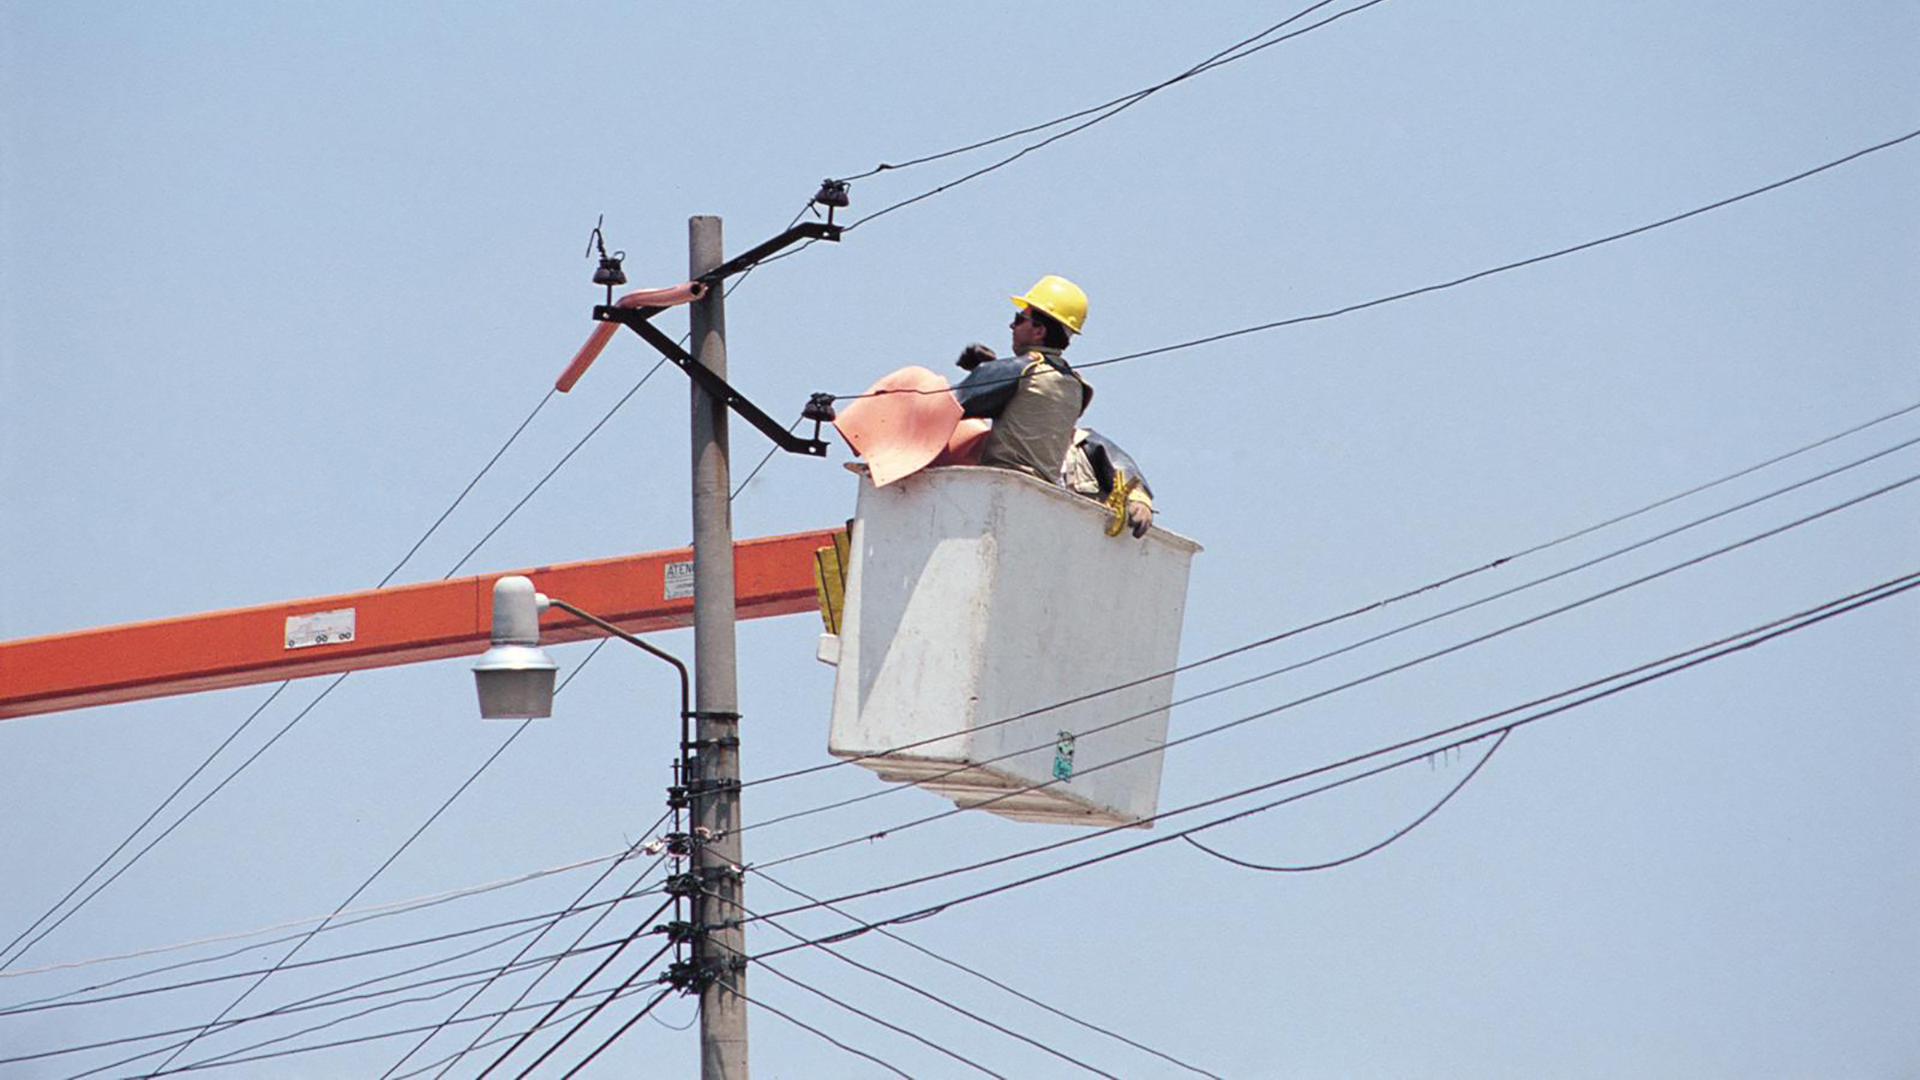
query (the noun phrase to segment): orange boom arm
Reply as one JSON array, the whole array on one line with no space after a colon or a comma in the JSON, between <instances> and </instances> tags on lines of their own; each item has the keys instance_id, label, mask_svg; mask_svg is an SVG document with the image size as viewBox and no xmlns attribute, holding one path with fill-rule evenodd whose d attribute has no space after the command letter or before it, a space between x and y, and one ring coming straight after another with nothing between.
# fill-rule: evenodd
<instances>
[{"instance_id":1,"label":"orange boom arm","mask_svg":"<svg viewBox=\"0 0 1920 1080\"><path fill-rule=\"evenodd\" d=\"M511 572L529 576L539 590L588 610L635 634L692 624L691 549L679 549L497 573L0 642L0 719L96 705L461 656L483 652L489 643L492 584ZM736 613L741 620L816 610L814 552L833 543L835 529L735 542ZM556 608L542 618L542 641L560 643L606 636L603 631Z\"/></svg>"}]
</instances>

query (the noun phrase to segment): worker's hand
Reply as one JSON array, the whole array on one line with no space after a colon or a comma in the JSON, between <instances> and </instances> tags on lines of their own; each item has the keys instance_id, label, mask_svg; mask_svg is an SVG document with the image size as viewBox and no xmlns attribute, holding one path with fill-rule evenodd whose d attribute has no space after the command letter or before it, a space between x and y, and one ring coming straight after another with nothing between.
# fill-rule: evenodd
<instances>
[{"instance_id":1,"label":"worker's hand","mask_svg":"<svg viewBox=\"0 0 1920 1080\"><path fill-rule=\"evenodd\" d=\"M1153 519L1153 511L1150 506L1140 502L1129 502L1127 509L1127 519L1134 538L1143 538L1151 526Z\"/></svg>"},{"instance_id":2,"label":"worker's hand","mask_svg":"<svg viewBox=\"0 0 1920 1080\"><path fill-rule=\"evenodd\" d=\"M992 348L984 344L975 343L967 346L962 352L957 361L957 366L966 371L971 371L979 365L996 359L997 355Z\"/></svg>"}]
</instances>

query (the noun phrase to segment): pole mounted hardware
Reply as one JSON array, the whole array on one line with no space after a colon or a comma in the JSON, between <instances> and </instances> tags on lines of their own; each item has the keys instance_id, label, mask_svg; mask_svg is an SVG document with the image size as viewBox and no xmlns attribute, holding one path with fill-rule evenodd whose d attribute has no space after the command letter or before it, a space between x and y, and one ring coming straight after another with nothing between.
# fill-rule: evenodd
<instances>
[{"instance_id":1,"label":"pole mounted hardware","mask_svg":"<svg viewBox=\"0 0 1920 1080\"><path fill-rule=\"evenodd\" d=\"M629 282L621 265L626 253L619 250L610 255L607 251L602 230L605 215L600 215L590 235L586 256L591 258L597 249L599 257L599 263L592 279L595 284L605 286L607 305L613 304L613 288Z\"/></svg>"},{"instance_id":2,"label":"pole mounted hardware","mask_svg":"<svg viewBox=\"0 0 1920 1080\"><path fill-rule=\"evenodd\" d=\"M627 326L713 396L788 452L824 458L828 445L818 437L801 438L788 431L733 388L724 379L696 361L693 356L649 321L665 308L654 306L627 308L613 306L609 288L609 303L594 306L593 319ZM709 288L721 287L727 277L743 272L790 245L811 239L838 242L845 227L828 223L802 222L700 276L697 281Z\"/></svg>"},{"instance_id":3,"label":"pole mounted hardware","mask_svg":"<svg viewBox=\"0 0 1920 1080\"><path fill-rule=\"evenodd\" d=\"M827 178L822 181L820 189L813 197L809 205L827 206L827 224L831 226L833 222L833 213L836 208L844 208L850 205L849 181Z\"/></svg>"}]
</instances>

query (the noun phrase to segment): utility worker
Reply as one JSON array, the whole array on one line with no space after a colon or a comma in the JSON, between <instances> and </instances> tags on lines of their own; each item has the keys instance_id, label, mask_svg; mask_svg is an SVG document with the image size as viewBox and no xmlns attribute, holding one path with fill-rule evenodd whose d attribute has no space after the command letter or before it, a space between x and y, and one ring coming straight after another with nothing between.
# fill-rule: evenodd
<instances>
[{"instance_id":1,"label":"utility worker","mask_svg":"<svg viewBox=\"0 0 1920 1080\"><path fill-rule=\"evenodd\" d=\"M1049 483L1057 483L1073 442L1076 421L1092 398L1093 390L1069 366L1061 354L1084 325L1088 304L1085 292L1057 274L1042 277L1026 294L1010 298L1019 311L1010 326L1014 356L1000 358L986 345L969 345L957 363L970 374L953 390L967 417L993 420L980 456L980 464L1020 471Z\"/></svg>"}]
</instances>

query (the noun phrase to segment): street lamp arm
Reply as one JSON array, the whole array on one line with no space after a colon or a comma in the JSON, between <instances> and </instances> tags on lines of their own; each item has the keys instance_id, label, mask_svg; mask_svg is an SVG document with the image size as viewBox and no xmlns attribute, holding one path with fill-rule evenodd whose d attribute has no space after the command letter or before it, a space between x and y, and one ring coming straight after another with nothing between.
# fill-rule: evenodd
<instances>
[{"instance_id":1,"label":"street lamp arm","mask_svg":"<svg viewBox=\"0 0 1920 1080\"><path fill-rule=\"evenodd\" d=\"M549 604L584 620L672 665L677 670L680 686L682 727L692 714L691 709L688 669L682 661L612 623L561 599L548 597Z\"/></svg>"}]
</instances>

